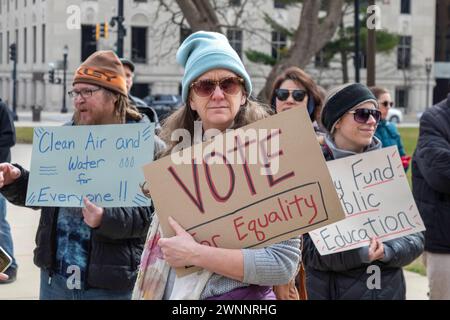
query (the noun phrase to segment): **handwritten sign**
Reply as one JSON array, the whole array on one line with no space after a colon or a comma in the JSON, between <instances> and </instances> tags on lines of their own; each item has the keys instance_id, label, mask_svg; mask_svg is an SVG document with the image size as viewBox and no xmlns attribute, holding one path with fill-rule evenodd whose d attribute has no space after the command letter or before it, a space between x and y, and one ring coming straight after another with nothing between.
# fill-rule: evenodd
<instances>
[{"instance_id":1,"label":"handwritten sign","mask_svg":"<svg viewBox=\"0 0 450 320\"><path fill-rule=\"evenodd\" d=\"M85 196L96 205L103 207L137 207L150 205L149 199L142 195L139 184L144 182L144 177L141 170L143 164L152 161L154 149L154 124L140 124L80 126L71 126L35 128L34 133L31 168L26 202L28 206L56 207L83 207L83 197Z\"/></svg>"},{"instance_id":2,"label":"handwritten sign","mask_svg":"<svg viewBox=\"0 0 450 320\"><path fill-rule=\"evenodd\" d=\"M288 239L344 218L344 213L341 207L318 142L306 111L301 107L268 118L241 129L227 132L214 138L212 142L196 145L183 151L187 164L174 164L174 155L161 159L144 167L144 172L161 225L165 237L173 236L174 232L168 224L167 219L172 216L199 242L206 245L224 248L260 248ZM196 268L188 268L184 270L176 270L179 275L193 272Z\"/></svg>"},{"instance_id":3,"label":"handwritten sign","mask_svg":"<svg viewBox=\"0 0 450 320\"><path fill-rule=\"evenodd\" d=\"M346 219L341 221L313 231L309 233L321 255L345 251L369 245L371 238L376 237L383 241L396 238L425 230L424 225L412 196L396 145L379 150L328 162L328 166L337 192L341 201L342 206L346 213Z\"/></svg>"}]
</instances>

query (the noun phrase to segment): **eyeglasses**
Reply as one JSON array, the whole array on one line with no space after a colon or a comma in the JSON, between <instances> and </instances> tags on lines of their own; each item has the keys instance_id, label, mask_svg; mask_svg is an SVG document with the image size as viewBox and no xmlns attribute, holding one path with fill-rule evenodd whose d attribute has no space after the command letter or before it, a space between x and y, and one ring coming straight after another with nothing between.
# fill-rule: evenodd
<instances>
[{"instance_id":1,"label":"eyeglasses","mask_svg":"<svg viewBox=\"0 0 450 320\"><path fill-rule=\"evenodd\" d=\"M282 101L286 101L289 97L291 94L293 98L293 99L298 102L302 102L304 99L306 95L306 91L304 90L296 90L280 89L276 89L275 92L275 94L278 100Z\"/></svg>"},{"instance_id":2,"label":"eyeglasses","mask_svg":"<svg viewBox=\"0 0 450 320\"><path fill-rule=\"evenodd\" d=\"M359 123L363 124L367 123L371 115L375 120L377 124L378 124L381 118L381 113L379 110L373 109L355 109L357 110L347 112L354 115L354 120Z\"/></svg>"},{"instance_id":3,"label":"eyeglasses","mask_svg":"<svg viewBox=\"0 0 450 320\"><path fill-rule=\"evenodd\" d=\"M240 78L236 77L229 77L219 80L212 80L210 79L200 80L192 83L190 86L195 92L198 96L203 97L208 97L212 95L218 85L224 93L228 95L237 95L241 89L243 84L244 84L244 80Z\"/></svg>"},{"instance_id":4,"label":"eyeglasses","mask_svg":"<svg viewBox=\"0 0 450 320\"><path fill-rule=\"evenodd\" d=\"M78 91L73 90L68 92L68 95L72 98L74 99L80 96L84 99L86 99L90 97L96 92L102 90L102 88L98 88L96 89L82 89Z\"/></svg>"},{"instance_id":5,"label":"eyeglasses","mask_svg":"<svg viewBox=\"0 0 450 320\"><path fill-rule=\"evenodd\" d=\"M379 104L381 105L387 108L387 107L391 107L392 108L394 104L394 102L390 101L392 102L386 101L384 101Z\"/></svg>"}]
</instances>

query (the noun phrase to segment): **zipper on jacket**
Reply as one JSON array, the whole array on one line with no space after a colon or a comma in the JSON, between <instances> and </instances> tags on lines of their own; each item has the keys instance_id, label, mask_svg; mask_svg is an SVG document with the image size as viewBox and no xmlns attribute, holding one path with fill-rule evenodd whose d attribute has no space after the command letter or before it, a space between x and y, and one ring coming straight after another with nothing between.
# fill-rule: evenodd
<instances>
[{"instance_id":1,"label":"zipper on jacket","mask_svg":"<svg viewBox=\"0 0 450 320\"><path fill-rule=\"evenodd\" d=\"M88 243L87 258L86 268L84 278L84 290L86 290L90 288L89 284L88 283L88 279L89 269L91 257L92 239L92 229L91 231L89 241Z\"/></svg>"}]
</instances>

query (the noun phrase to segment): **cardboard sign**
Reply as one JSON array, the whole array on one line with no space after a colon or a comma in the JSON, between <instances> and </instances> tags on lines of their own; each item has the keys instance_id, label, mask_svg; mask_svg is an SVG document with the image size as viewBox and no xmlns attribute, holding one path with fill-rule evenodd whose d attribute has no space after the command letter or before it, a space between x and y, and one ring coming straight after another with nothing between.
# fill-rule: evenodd
<instances>
[{"instance_id":1,"label":"cardboard sign","mask_svg":"<svg viewBox=\"0 0 450 320\"><path fill-rule=\"evenodd\" d=\"M396 145L391 147L331 161L327 163L343 208L346 213L346 219L341 221L313 231L309 233L319 252L323 255L350 250L368 245L371 238L376 237L383 241L393 239L425 230L424 225L410 190Z\"/></svg>"},{"instance_id":2,"label":"cardboard sign","mask_svg":"<svg viewBox=\"0 0 450 320\"><path fill-rule=\"evenodd\" d=\"M342 219L344 215L311 123L304 108L296 108L254 123L246 127L216 136L212 141L194 146L145 166L144 173L161 225L164 237L172 237L174 233L167 220L170 215L181 224L198 242L206 245L224 248L260 248L292 238L309 231ZM177 269L177 274L181 275L193 272L191 267L183 271ZM174 159L185 159L185 164L175 164Z\"/></svg>"},{"instance_id":3,"label":"cardboard sign","mask_svg":"<svg viewBox=\"0 0 450 320\"><path fill-rule=\"evenodd\" d=\"M154 145L154 124L141 124L80 126L47 127L34 129L34 134L31 167L27 194L26 205L41 207L84 207L83 198L85 196L96 205L102 207L132 207L149 206L152 202L142 194L139 184L144 182L144 177L140 168L153 159Z\"/></svg>"}]
</instances>

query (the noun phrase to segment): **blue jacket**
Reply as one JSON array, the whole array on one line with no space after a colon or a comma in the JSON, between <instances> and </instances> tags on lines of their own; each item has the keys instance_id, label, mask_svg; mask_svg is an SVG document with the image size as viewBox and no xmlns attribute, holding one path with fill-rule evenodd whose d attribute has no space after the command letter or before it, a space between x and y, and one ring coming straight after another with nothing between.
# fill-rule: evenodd
<instances>
[{"instance_id":1,"label":"blue jacket","mask_svg":"<svg viewBox=\"0 0 450 320\"><path fill-rule=\"evenodd\" d=\"M401 157L402 156L406 155L401 139L401 138L396 126L392 123L382 119L378 125L375 135L381 142L383 147L387 147L397 145Z\"/></svg>"},{"instance_id":2,"label":"blue jacket","mask_svg":"<svg viewBox=\"0 0 450 320\"><path fill-rule=\"evenodd\" d=\"M426 228L425 235L425 250L433 253L450 254L450 94L448 98L429 109L422 115L420 125L420 132L417 147L412 160L412 177L413 195Z\"/></svg>"}]
</instances>

